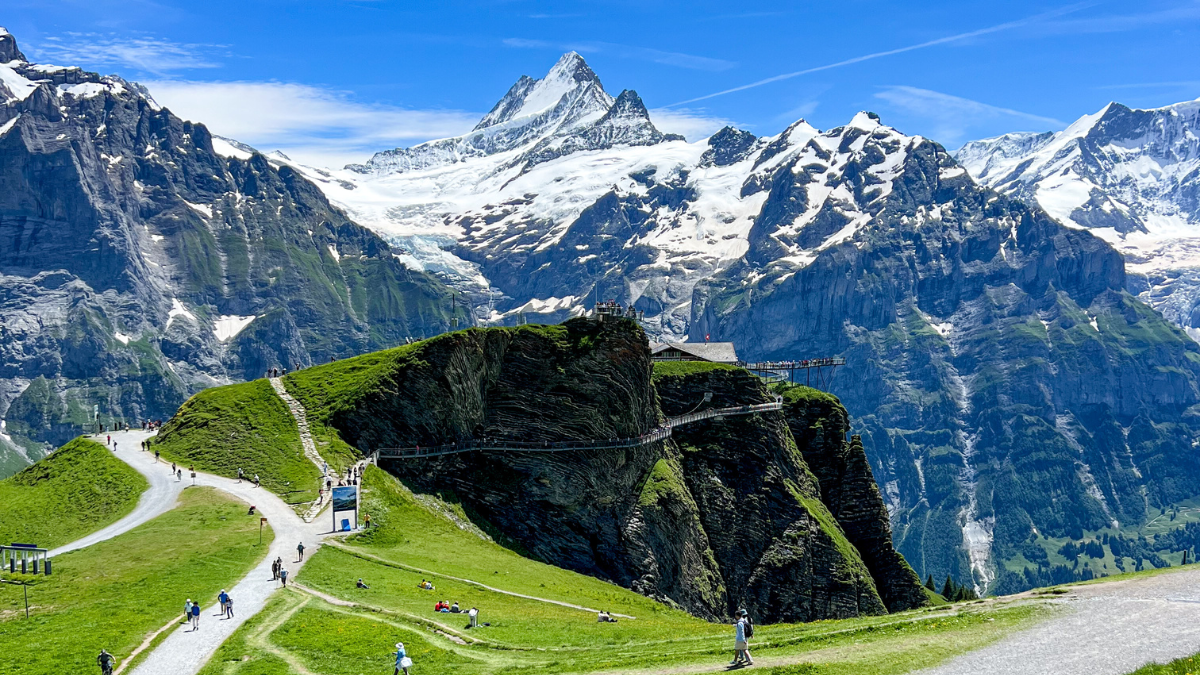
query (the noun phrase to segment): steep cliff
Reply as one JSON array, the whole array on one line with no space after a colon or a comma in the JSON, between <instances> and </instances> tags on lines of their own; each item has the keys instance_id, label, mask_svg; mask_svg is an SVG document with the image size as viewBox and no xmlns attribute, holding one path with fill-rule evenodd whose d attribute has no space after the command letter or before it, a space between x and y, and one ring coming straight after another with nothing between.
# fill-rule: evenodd
<instances>
[{"instance_id":1,"label":"steep cliff","mask_svg":"<svg viewBox=\"0 0 1200 675\"><path fill-rule=\"evenodd\" d=\"M846 440L850 429L849 416L835 396L807 387L791 386L782 388L787 423L806 464L818 480L822 500L862 557L874 580L888 611L894 612L926 605L928 600L919 578L893 545L889 516L859 436L855 435Z\"/></svg>"},{"instance_id":2,"label":"steep cliff","mask_svg":"<svg viewBox=\"0 0 1200 675\"><path fill-rule=\"evenodd\" d=\"M746 607L757 615L795 622L886 612L869 570L821 498L821 491L791 435L786 418L777 412L758 415L718 418L676 428L673 440L682 451L684 480L699 506L702 521L729 592L730 607ZM654 379L664 413L675 416L689 412L711 392L711 406L717 408L768 402L772 399L759 378L741 369L713 368L700 363L678 374L665 374Z\"/></svg>"},{"instance_id":3,"label":"steep cliff","mask_svg":"<svg viewBox=\"0 0 1200 675\"><path fill-rule=\"evenodd\" d=\"M886 612L868 568L831 514L780 413L764 413L675 428L675 438L629 448L538 452L486 451L383 463L417 492L453 494L482 524L540 560L612 581L711 619L724 618L743 605L763 621L800 621ZM576 319L560 325L461 331L396 349L301 370L284 378L289 391L306 405L311 420L337 429L343 439L366 453L382 448L442 444L471 439L549 443L635 437L658 426L664 417L695 406L710 390L714 407L771 400L759 380L740 369L714 375L682 373L652 379L646 336L634 322Z\"/></svg>"},{"instance_id":4,"label":"steep cliff","mask_svg":"<svg viewBox=\"0 0 1200 675\"><path fill-rule=\"evenodd\" d=\"M751 359L840 354L849 360L833 381L833 390L853 415L891 513L897 547L920 574L974 580L977 590L994 589L1006 564L1031 535L1080 538L1084 531L1144 521L1147 504L1160 508L1200 493L1194 445L1200 434L1200 346L1124 290L1126 275L1119 253L1089 233L1062 227L1042 211L976 185L942 148L924 139L908 138L866 119L860 125L831 131L848 151L835 176L820 176L802 159L775 174L745 257L697 291L691 334L736 341ZM844 231L846 205L824 204L795 221L801 205L832 182L841 185L863 216ZM814 232L835 242L798 265L778 254Z\"/></svg>"},{"instance_id":5,"label":"steep cliff","mask_svg":"<svg viewBox=\"0 0 1200 675\"><path fill-rule=\"evenodd\" d=\"M40 443L60 444L91 423L168 417L195 389L258 376L271 366L293 367L391 346L450 328L451 294L438 280L403 267L384 241L331 206L319 190L293 170L214 138L203 125L182 120L159 106L140 85L74 68L35 65L23 58L12 36L0 29L0 53L13 57L0 62L0 349L0 410L13 441L0 444L0 454L18 448L32 460Z\"/></svg>"}]
</instances>

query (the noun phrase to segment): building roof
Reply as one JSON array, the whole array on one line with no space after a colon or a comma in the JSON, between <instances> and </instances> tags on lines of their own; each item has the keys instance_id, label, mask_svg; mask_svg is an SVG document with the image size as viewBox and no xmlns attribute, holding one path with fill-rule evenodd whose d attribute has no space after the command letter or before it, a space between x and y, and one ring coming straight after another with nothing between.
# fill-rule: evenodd
<instances>
[{"instance_id":1,"label":"building roof","mask_svg":"<svg viewBox=\"0 0 1200 675\"><path fill-rule=\"evenodd\" d=\"M651 345L652 357L658 355L662 352L673 348L702 360L720 363L734 363L738 360L733 342L698 342L696 343L659 343Z\"/></svg>"}]
</instances>

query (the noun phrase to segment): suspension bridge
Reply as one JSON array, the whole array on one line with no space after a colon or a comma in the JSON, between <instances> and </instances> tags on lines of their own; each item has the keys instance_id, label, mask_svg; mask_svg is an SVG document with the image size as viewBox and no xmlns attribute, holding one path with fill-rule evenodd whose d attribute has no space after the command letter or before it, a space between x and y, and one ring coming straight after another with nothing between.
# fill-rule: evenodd
<instances>
[{"instance_id":1,"label":"suspension bridge","mask_svg":"<svg viewBox=\"0 0 1200 675\"><path fill-rule=\"evenodd\" d=\"M708 419L782 410L782 398L778 397L773 402L711 409L668 418L664 424L639 436L617 439L599 440L547 442L525 442L486 438L478 439L467 439L443 445L379 449L374 453L378 459L409 459L426 458L480 451L549 452L562 452L588 450L633 448L661 441L670 437L675 427Z\"/></svg>"}]
</instances>

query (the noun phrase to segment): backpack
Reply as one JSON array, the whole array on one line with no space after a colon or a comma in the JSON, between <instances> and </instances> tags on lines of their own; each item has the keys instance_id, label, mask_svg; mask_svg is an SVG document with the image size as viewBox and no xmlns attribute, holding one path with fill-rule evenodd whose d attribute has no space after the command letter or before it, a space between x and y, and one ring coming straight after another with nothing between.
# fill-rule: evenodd
<instances>
[{"instance_id":1,"label":"backpack","mask_svg":"<svg viewBox=\"0 0 1200 675\"><path fill-rule=\"evenodd\" d=\"M747 639L751 638L754 634L753 625L749 617L745 618L744 632Z\"/></svg>"}]
</instances>

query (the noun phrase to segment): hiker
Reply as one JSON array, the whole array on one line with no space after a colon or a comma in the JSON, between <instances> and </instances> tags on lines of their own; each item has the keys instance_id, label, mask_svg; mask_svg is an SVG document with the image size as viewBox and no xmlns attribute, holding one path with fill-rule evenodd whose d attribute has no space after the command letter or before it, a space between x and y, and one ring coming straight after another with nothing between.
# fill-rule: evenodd
<instances>
[{"instance_id":1,"label":"hiker","mask_svg":"<svg viewBox=\"0 0 1200 675\"><path fill-rule=\"evenodd\" d=\"M736 615L738 618L735 624L735 653L734 658L730 665L754 665L749 650L748 641L753 634L752 624L745 609L739 609Z\"/></svg>"},{"instance_id":2,"label":"hiker","mask_svg":"<svg viewBox=\"0 0 1200 675\"><path fill-rule=\"evenodd\" d=\"M181 481L182 480L183 472L181 468L177 472L177 482Z\"/></svg>"},{"instance_id":3,"label":"hiker","mask_svg":"<svg viewBox=\"0 0 1200 675\"><path fill-rule=\"evenodd\" d=\"M478 611L476 607L472 607L468 613L470 621L469 628L474 628L478 626Z\"/></svg>"},{"instance_id":4,"label":"hiker","mask_svg":"<svg viewBox=\"0 0 1200 675\"><path fill-rule=\"evenodd\" d=\"M237 471L238 475L237 482L241 483L244 477L244 473L242 468L240 466Z\"/></svg>"},{"instance_id":5,"label":"hiker","mask_svg":"<svg viewBox=\"0 0 1200 675\"><path fill-rule=\"evenodd\" d=\"M111 445L111 444L112 438L111 440L111 435L106 435L106 445Z\"/></svg>"},{"instance_id":6,"label":"hiker","mask_svg":"<svg viewBox=\"0 0 1200 675\"><path fill-rule=\"evenodd\" d=\"M302 542L300 542L297 547L298 555L298 562L302 562L304 558L304 546Z\"/></svg>"},{"instance_id":7,"label":"hiker","mask_svg":"<svg viewBox=\"0 0 1200 675\"><path fill-rule=\"evenodd\" d=\"M251 516L255 515L256 507L255 505L251 505L249 508L248 515L252 515Z\"/></svg>"},{"instance_id":8,"label":"hiker","mask_svg":"<svg viewBox=\"0 0 1200 675\"><path fill-rule=\"evenodd\" d=\"M280 579L283 587L286 587L287 576L288 572L285 568L281 567L280 570Z\"/></svg>"},{"instance_id":9,"label":"hiker","mask_svg":"<svg viewBox=\"0 0 1200 675\"><path fill-rule=\"evenodd\" d=\"M224 615L226 603L228 602L228 596L226 591L223 588L218 597L219 602L220 606L220 611L218 615Z\"/></svg>"},{"instance_id":10,"label":"hiker","mask_svg":"<svg viewBox=\"0 0 1200 675\"><path fill-rule=\"evenodd\" d=\"M261 483L260 484L260 479L258 474L254 474L254 484L256 488L260 487Z\"/></svg>"},{"instance_id":11,"label":"hiker","mask_svg":"<svg viewBox=\"0 0 1200 675\"><path fill-rule=\"evenodd\" d=\"M362 578L359 578L357 582L357 588L362 589L369 589L369 586L365 584Z\"/></svg>"},{"instance_id":12,"label":"hiker","mask_svg":"<svg viewBox=\"0 0 1200 675\"><path fill-rule=\"evenodd\" d=\"M233 603L232 598L226 595L225 608L226 618L231 619L234 617L233 610Z\"/></svg>"},{"instance_id":13,"label":"hiker","mask_svg":"<svg viewBox=\"0 0 1200 675\"><path fill-rule=\"evenodd\" d=\"M171 464L171 470L172 474L175 474L176 470L176 465L173 461Z\"/></svg>"},{"instance_id":14,"label":"hiker","mask_svg":"<svg viewBox=\"0 0 1200 675\"><path fill-rule=\"evenodd\" d=\"M201 608L199 603L194 603L192 607L193 631L198 631L201 612Z\"/></svg>"},{"instance_id":15,"label":"hiker","mask_svg":"<svg viewBox=\"0 0 1200 675\"><path fill-rule=\"evenodd\" d=\"M461 610L458 601L455 601L449 609L450 613L461 613Z\"/></svg>"},{"instance_id":16,"label":"hiker","mask_svg":"<svg viewBox=\"0 0 1200 675\"><path fill-rule=\"evenodd\" d=\"M403 643L396 643L396 656L395 669L393 675L398 675L402 670L405 675L409 675L409 669L412 665L412 661L407 655Z\"/></svg>"},{"instance_id":17,"label":"hiker","mask_svg":"<svg viewBox=\"0 0 1200 675\"><path fill-rule=\"evenodd\" d=\"M115 442L113 442L112 447L113 451L116 452L117 450L117 443Z\"/></svg>"},{"instance_id":18,"label":"hiker","mask_svg":"<svg viewBox=\"0 0 1200 675\"><path fill-rule=\"evenodd\" d=\"M97 658L97 662L101 669L103 675L111 675L113 670L114 661L115 661L114 657L103 648Z\"/></svg>"},{"instance_id":19,"label":"hiker","mask_svg":"<svg viewBox=\"0 0 1200 675\"><path fill-rule=\"evenodd\" d=\"M186 602L185 605L184 623L190 622L191 618L191 614L192 602L189 597Z\"/></svg>"},{"instance_id":20,"label":"hiker","mask_svg":"<svg viewBox=\"0 0 1200 675\"><path fill-rule=\"evenodd\" d=\"M279 577L280 561L277 557L277 560L272 562L272 580L277 580Z\"/></svg>"},{"instance_id":21,"label":"hiker","mask_svg":"<svg viewBox=\"0 0 1200 675\"><path fill-rule=\"evenodd\" d=\"M366 528L370 528L371 524L371 517L368 513L365 516L365 526Z\"/></svg>"},{"instance_id":22,"label":"hiker","mask_svg":"<svg viewBox=\"0 0 1200 675\"><path fill-rule=\"evenodd\" d=\"M157 448L155 451L155 456L156 464L159 462L160 452Z\"/></svg>"}]
</instances>

